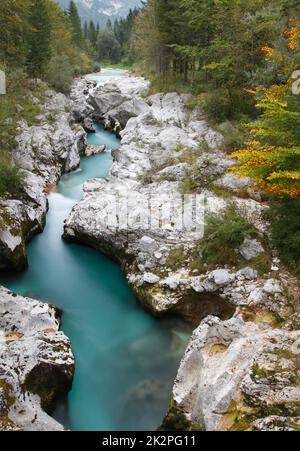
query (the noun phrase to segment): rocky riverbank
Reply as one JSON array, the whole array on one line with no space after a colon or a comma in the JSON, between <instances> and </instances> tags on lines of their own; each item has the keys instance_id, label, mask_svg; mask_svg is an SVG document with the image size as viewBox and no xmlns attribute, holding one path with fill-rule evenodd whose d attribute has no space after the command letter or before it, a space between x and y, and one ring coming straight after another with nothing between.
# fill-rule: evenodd
<instances>
[{"instance_id":1,"label":"rocky riverbank","mask_svg":"<svg viewBox=\"0 0 300 451\"><path fill-rule=\"evenodd\" d=\"M35 119L36 125L29 126L26 121L26 113L20 107L20 119L17 125L17 135L12 153L12 158L21 169L24 177L23 189L14 199L10 196L4 199L0 199L1 223L0 228L0 269L22 270L27 266L26 243L34 234L43 230L47 209L47 194L56 184L63 173L76 169L80 162L80 153L84 152L86 145L86 133L80 124L76 124L77 118L76 113L77 109L76 102L47 88L41 81L32 81L32 91L44 89L44 103L32 95L27 100L40 109L40 113Z\"/></svg>"},{"instance_id":2,"label":"rocky riverbank","mask_svg":"<svg viewBox=\"0 0 300 451\"><path fill-rule=\"evenodd\" d=\"M65 429L45 412L51 413L57 399L67 393L71 388L75 365L69 340L59 329L59 311L45 303L18 296L4 288L0 287L0 430L47 431L61 430Z\"/></svg>"},{"instance_id":3,"label":"rocky riverbank","mask_svg":"<svg viewBox=\"0 0 300 451\"><path fill-rule=\"evenodd\" d=\"M84 185L84 198L72 211L65 224L64 238L87 244L119 261L135 294L144 307L156 315L174 312L182 315L197 326L180 367L173 391L173 400L165 422L168 427L191 429L220 430L243 429L299 429L299 407L300 399L298 338L299 320L299 299L297 283L284 269L273 254L268 241L268 227L264 213L268 208L249 179L237 179L226 172L234 164L227 156L221 131L212 129L200 111L188 109L189 96L174 93L146 96L148 84L143 78L124 77L94 90L83 107L82 117L96 117L109 129L119 133L122 138L121 147L115 153L109 180L92 180ZM206 218L213 214L222 222L232 207L249 232L234 251L235 263L226 264L215 261L211 265L204 259L202 227L203 217L193 213L183 220L181 211L182 195L191 193L204 197ZM196 207L192 196L187 201L187 208L194 212Z\"/></svg>"},{"instance_id":4,"label":"rocky riverbank","mask_svg":"<svg viewBox=\"0 0 300 451\"><path fill-rule=\"evenodd\" d=\"M0 430L64 430L63 426L56 422L48 413L52 412L58 398L66 395L71 388L75 364L69 340L59 329L60 321L57 309L41 302L17 296L0 286ZM35 233L43 231L48 207L47 195L56 185L62 174L76 169L80 163L80 154L84 153L87 145L85 132L80 122L76 100L48 89L44 82L38 81L28 81L28 102L39 108L40 114L34 119L35 125L28 125L25 119L26 111L19 106L20 119L17 125L15 144L12 151L12 157L23 173L24 179L22 190L14 199L10 196L0 199L0 270L22 270L27 266L26 243ZM32 94L35 90L43 93L43 101ZM90 85L85 82L85 89L89 89Z\"/></svg>"}]
</instances>

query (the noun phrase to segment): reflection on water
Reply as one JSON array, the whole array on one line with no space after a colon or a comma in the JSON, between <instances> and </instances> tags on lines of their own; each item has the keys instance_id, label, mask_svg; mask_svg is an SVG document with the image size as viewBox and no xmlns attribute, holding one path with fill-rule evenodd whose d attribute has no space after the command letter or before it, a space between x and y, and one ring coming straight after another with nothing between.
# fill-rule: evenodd
<instances>
[{"instance_id":1,"label":"reflection on water","mask_svg":"<svg viewBox=\"0 0 300 451\"><path fill-rule=\"evenodd\" d=\"M159 321L146 314L137 304L118 265L91 249L62 241L63 222L73 205L82 197L82 183L90 178L107 176L111 161L110 152L82 159L80 169L63 177L56 192L49 196L50 208L44 233L34 238L28 247L30 267L26 272L16 275L1 275L0 283L21 294L45 300L64 309L62 329L71 339L76 359L76 370L73 388L69 395L67 411L62 402L54 416L75 430L153 430L158 427L168 406L174 376L191 331L189 326L174 318ZM106 144L109 149L120 146L116 137L97 126L97 133L88 137L91 144Z\"/></svg>"}]
</instances>

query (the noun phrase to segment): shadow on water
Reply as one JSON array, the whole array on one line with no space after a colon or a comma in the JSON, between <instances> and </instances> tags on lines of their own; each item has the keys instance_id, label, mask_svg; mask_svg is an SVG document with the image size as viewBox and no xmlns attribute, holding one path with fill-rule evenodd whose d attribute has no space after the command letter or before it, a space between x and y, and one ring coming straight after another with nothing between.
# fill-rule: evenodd
<instances>
[{"instance_id":1,"label":"shadow on water","mask_svg":"<svg viewBox=\"0 0 300 451\"><path fill-rule=\"evenodd\" d=\"M74 244L66 244L61 238L64 220L68 215L72 207L82 197L82 184L88 179L107 176L112 160L110 152L82 159L80 169L63 177L55 193L49 196L50 207L44 232L34 238L28 246L29 268L26 272L17 275L1 274L0 283L20 294L47 301L63 309L62 330L70 337L76 360L76 371L72 390L68 397L68 404L64 400L58 406L53 416L74 430L155 430L160 424L167 409L174 377L191 332L191 327L176 318L156 320L142 310L137 304L118 265L92 249ZM97 133L88 137L91 144L106 144L109 149L119 147L119 141L114 135L106 132L97 124Z\"/></svg>"}]
</instances>

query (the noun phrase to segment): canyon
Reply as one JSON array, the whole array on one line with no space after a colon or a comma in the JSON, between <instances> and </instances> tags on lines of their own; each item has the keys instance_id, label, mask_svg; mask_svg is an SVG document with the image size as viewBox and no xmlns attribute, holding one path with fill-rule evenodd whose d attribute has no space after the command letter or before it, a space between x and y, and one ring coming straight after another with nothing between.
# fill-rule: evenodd
<instances>
[{"instance_id":1,"label":"canyon","mask_svg":"<svg viewBox=\"0 0 300 451\"><path fill-rule=\"evenodd\" d=\"M48 206L47 193L64 173L77 169L87 144L82 125L88 118L121 137L121 144L112 151L113 160L108 176L88 180L64 224L63 237L66 242L87 245L116 261L121 266L130 288L142 307L156 317L180 316L193 325L194 331L181 361L174 384L171 402L163 423L164 428L184 430L297 430L300 424L299 353L299 307L295 280L285 269L266 243L269 226L264 214L269 209L250 179L239 179L227 172L234 163L226 154L222 129L212 129L201 111L189 107L190 95L173 93L148 95L149 81L126 74L97 86L83 78L74 82L69 99L50 90L40 126L29 128L22 120L14 156L27 175L23 198L0 202L5 211L6 229L0 233L1 267L7 269L24 269L27 265L26 242L43 229ZM36 387L40 365L64 373L66 392L70 387L74 361L68 339L58 329L59 323L52 308L45 304L19 297L2 288L1 298L6 320L3 326L7 347L1 348L0 363L4 368L0 419L7 428L35 429L60 428L59 424L42 412L44 393ZM203 264L200 247L204 227L199 228L198 218L192 215L182 223L182 212L179 207L185 194L196 194L187 200L190 209L204 199L205 217L213 214L221 219L232 205L256 231L256 238L246 237L236 252L242 265L216 263L213 267ZM12 377L18 364L18 346L22 346L22 353L33 353L31 367L25 366L19 377ZM36 320L37 328L29 329L15 319L18 315L16 300L26 307L29 322ZM22 410L35 409L37 421L29 425L27 419L17 415L18 403L22 403ZM255 265L257 257L267 254L270 260L270 267L262 272ZM6 369L7 351L10 356L10 371ZM59 342L57 350L52 354L53 342ZM23 400L24 386L30 394ZM48 358L40 354L42 347Z\"/></svg>"}]
</instances>

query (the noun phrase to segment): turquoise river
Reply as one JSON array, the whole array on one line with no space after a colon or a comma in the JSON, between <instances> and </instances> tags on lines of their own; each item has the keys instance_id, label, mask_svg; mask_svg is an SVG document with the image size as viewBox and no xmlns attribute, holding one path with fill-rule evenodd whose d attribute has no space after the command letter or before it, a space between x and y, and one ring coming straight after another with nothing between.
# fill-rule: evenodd
<instances>
[{"instance_id":1,"label":"turquoise river","mask_svg":"<svg viewBox=\"0 0 300 451\"><path fill-rule=\"evenodd\" d=\"M82 157L80 169L62 177L56 191L49 196L49 210L46 227L43 233L35 237L28 246L29 269L22 274L0 275L0 283L21 295L43 300L58 306L63 310L62 329L71 340L76 362L76 368L73 386L67 400L62 400L53 416L73 430L110 430L154 430L159 427L169 404L173 380L191 331L190 327L176 318L157 320L143 311L134 298L118 265L94 250L80 245L66 243L61 239L63 224L73 205L79 201L82 195L82 185L88 179L107 176L112 162L112 155L108 152L88 158ZM105 144L109 150L121 145L117 137L96 125L96 133L88 136L89 143L98 145ZM89 77L101 83L112 77L123 75L118 71L106 70L102 74Z\"/></svg>"}]
</instances>

